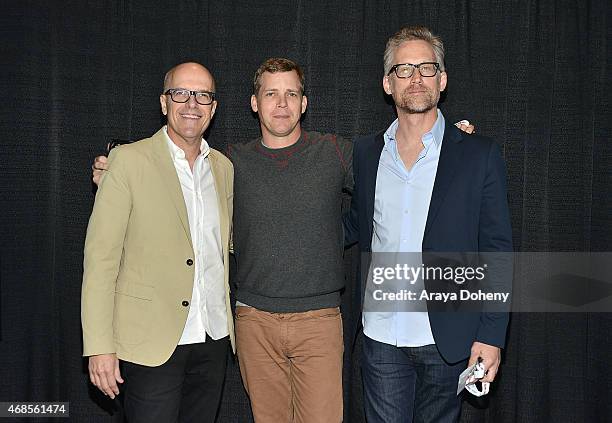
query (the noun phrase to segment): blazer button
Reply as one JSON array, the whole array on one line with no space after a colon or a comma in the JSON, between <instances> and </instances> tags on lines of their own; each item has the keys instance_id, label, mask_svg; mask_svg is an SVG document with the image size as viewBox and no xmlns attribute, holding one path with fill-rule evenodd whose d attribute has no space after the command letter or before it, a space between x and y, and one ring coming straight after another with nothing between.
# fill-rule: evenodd
<instances>
[{"instance_id":1,"label":"blazer button","mask_svg":"<svg viewBox=\"0 0 612 423\"><path fill-rule=\"evenodd\" d=\"M187 259L186 263L188 266L192 266L193 264L193 260L191 259Z\"/></svg>"},{"instance_id":2,"label":"blazer button","mask_svg":"<svg viewBox=\"0 0 612 423\"><path fill-rule=\"evenodd\" d=\"M185 307L189 306L189 302L187 301L182 301L181 305Z\"/></svg>"}]
</instances>

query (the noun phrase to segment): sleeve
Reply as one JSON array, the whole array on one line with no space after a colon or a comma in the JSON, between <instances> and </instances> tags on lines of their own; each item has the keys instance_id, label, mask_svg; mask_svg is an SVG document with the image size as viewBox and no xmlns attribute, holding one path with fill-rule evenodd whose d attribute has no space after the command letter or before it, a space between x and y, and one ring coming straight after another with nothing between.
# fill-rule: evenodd
<instances>
[{"instance_id":1,"label":"sleeve","mask_svg":"<svg viewBox=\"0 0 612 423\"><path fill-rule=\"evenodd\" d=\"M81 299L81 317L83 333L84 356L115 352L113 332L113 324L115 288L123 250L123 245L132 205L132 198L126 175L126 170L129 163L125 154L125 149L113 149L109 156L108 169L100 184L88 225L84 251L84 268Z\"/></svg>"},{"instance_id":2,"label":"sleeve","mask_svg":"<svg viewBox=\"0 0 612 423\"><path fill-rule=\"evenodd\" d=\"M505 165L498 145L492 142L488 155L486 176L484 181L479 220L479 250L482 260L488 265L487 292L512 292L512 235L507 197ZM509 319L509 305L501 305L496 303L487 305L481 314L479 327L476 339L480 342L504 348L507 327Z\"/></svg>"},{"instance_id":3,"label":"sleeve","mask_svg":"<svg viewBox=\"0 0 612 423\"><path fill-rule=\"evenodd\" d=\"M232 255L234 253L233 242L233 209L234 187L234 174L233 163L229 162L228 170L226 176L227 200L227 205L229 221L230 228L229 239L229 251Z\"/></svg>"},{"instance_id":4,"label":"sleeve","mask_svg":"<svg viewBox=\"0 0 612 423\"><path fill-rule=\"evenodd\" d=\"M345 246L349 246L359 241L359 230L358 209L359 201L357 188L359 183L358 164L358 143L356 142L351 144L351 150L352 156L350 160L350 183L351 203L347 213L344 214L343 218L344 238Z\"/></svg>"},{"instance_id":5,"label":"sleeve","mask_svg":"<svg viewBox=\"0 0 612 423\"><path fill-rule=\"evenodd\" d=\"M353 166L353 143L349 141L342 138L338 138L339 152L345 176L343 184L343 190L352 195L354 187Z\"/></svg>"}]
</instances>

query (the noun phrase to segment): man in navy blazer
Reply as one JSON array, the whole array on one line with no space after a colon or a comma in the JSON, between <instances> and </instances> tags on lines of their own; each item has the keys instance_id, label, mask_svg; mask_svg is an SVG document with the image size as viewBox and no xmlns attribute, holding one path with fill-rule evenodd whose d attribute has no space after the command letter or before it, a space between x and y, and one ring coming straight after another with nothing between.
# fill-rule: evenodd
<instances>
[{"instance_id":1,"label":"man in navy blazer","mask_svg":"<svg viewBox=\"0 0 612 423\"><path fill-rule=\"evenodd\" d=\"M447 79L444 64L444 50L441 40L424 27L404 28L389 39L385 53L383 88L394 100L398 117L387 130L355 141L353 166L355 185L350 213L345 217L345 232L347 243L358 242L363 253L492 252L512 252L511 231L506 194L506 171L499 147L491 140L481 136L465 134L446 122L437 105L441 91L445 90ZM459 419L461 402L456 393L459 374L467 367L481 359L486 371L483 382L493 382L500 364L500 349L504 346L508 317L507 312L437 312L428 304L428 311L406 313L397 311L365 309L362 318L364 336L362 364L365 409L368 422L453 422ZM362 282L360 302L364 300L367 284ZM505 286L495 286L494 290L503 290Z\"/></svg>"}]
</instances>

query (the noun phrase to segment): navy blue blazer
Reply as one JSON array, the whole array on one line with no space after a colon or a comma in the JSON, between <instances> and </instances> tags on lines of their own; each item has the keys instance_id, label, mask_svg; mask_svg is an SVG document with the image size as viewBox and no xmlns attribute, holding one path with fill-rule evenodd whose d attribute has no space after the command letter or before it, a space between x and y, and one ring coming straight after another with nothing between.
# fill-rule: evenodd
<instances>
[{"instance_id":1,"label":"navy blue blazer","mask_svg":"<svg viewBox=\"0 0 612 423\"><path fill-rule=\"evenodd\" d=\"M422 245L423 252L512 252L512 238L507 198L505 165L498 145L490 139L480 136L466 134L447 122L445 129ZM501 312L430 312L429 316L431 327L438 350L447 362L454 363L469 358L472 343L476 341L500 347L504 347L509 314ZM360 251L370 253L373 228L374 200L378 166L384 143L383 132L357 139L354 144L353 168L355 184L350 210L344 218L345 240L348 245L358 242ZM365 285L359 276L357 284L362 285L355 291L362 293L358 300L362 308Z\"/></svg>"}]
</instances>

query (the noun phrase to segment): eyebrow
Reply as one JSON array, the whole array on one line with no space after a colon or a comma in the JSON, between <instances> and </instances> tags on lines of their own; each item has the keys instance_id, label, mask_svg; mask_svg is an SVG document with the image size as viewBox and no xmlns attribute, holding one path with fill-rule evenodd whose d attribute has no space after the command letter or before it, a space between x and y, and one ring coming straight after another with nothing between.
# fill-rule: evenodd
<instances>
[{"instance_id":1,"label":"eyebrow","mask_svg":"<svg viewBox=\"0 0 612 423\"><path fill-rule=\"evenodd\" d=\"M277 88L270 88L269 89L265 89L262 91L266 92L275 91L281 91ZM292 92L300 92L300 90L298 89L288 89L285 91Z\"/></svg>"},{"instance_id":2,"label":"eyebrow","mask_svg":"<svg viewBox=\"0 0 612 423\"><path fill-rule=\"evenodd\" d=\"M214 92L213 90L203 89L191 90L187 88L179 87L174 88L172 89L179 90L185 90L199 92L203 92L210 93Z\"/></svg>"}]
</instances>

